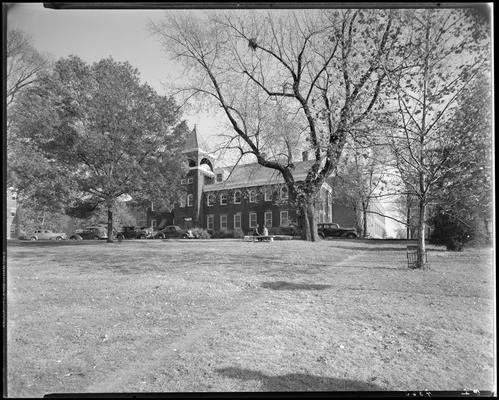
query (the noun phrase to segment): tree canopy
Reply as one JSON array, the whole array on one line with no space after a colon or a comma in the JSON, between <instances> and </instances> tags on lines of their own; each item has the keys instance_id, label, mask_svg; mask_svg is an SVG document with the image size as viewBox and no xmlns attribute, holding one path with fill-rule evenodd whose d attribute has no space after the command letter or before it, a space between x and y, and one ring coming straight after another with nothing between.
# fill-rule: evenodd
<instances>
[{"instance_id":1,"label":"tree canopy","mask_svg":"<svg viewBox=\"0 0 499 400\"><path fill-rule=\"evenodd\" d=\"M30 148L40 157L39 161L27 166L15 153L9 163L15 186L22 195L29 196L33 189L45 188L44 198L60 200L67 205L66 211L70 212L89 205L104 206L111 214L108 222L112 222L112 208L117 199L127 197L144 199L157 189L156 184L163 189L169 183L169 190L163 191L161 199L166 205L176 200L176 182L181 170L180 153L184 139L176 126L180 123L176 105L173 99L158 95L148 84L141 84L138 71L126 62L117 62L110 58L89 65L75 55L55 62L53 72L45 74L23 92L16 103L14 125L17 149ZM55 185L46 186L48 175L37 181L34 173L39 165L47 173L53 173Z\"/></svg>"}]
</instances>

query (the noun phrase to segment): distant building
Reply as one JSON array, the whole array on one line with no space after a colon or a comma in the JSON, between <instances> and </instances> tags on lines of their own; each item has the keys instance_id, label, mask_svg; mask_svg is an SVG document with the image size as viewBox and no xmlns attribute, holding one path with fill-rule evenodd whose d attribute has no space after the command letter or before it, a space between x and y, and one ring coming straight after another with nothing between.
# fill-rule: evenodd
<instances>
[{"instance_id":1,"label":"distant building","mask_svg":"<svg viewBox=\"0 0 499 400\"><path fill-rule=\"evenodd\" d=\"M354 227L358 229L363 228L363 218L361 206L359 204L355 211L353 207L335 202L333 202L332 211L332 222L336 223L343 227ZM367 216L367 231L366 236L373 238L384 238L386 235L386 220L384 216L385 212L384 208L381 203L371 198Z\"/></svg>"},{"instance_id":2,"label":"distant building","mask_svg":"<svg viewBox=\"0 0 499 400\"><path fill-rule=\"evenodd\" d=\"M7 224L6 229L7 239L17 238L19 231L19 227L17 211L18 204L17 200L17 196L15 192L11 188L7 189L6 200L7 198L6 204L7 208L6 212L7 216L6 221Z\"/></svg>"},{"instance_id":3,"label":"distant building","mask_svg":"<svg viewBox=\"0 0 499 400\"><path fill-rule=\"evenodd\" d=\"M297 222L297 211L289 202L287 187L279 172L254 163L228 167L216 167L214 158L207 152L200 148L196 128L194 128L187 139L184 151L190 170L179 183L186 188L186 194L173 210L173 223L184 228L199 227L212 231L229 230L241 230L246 233L253 231L256 226L272 228L285 227ZM318 221L331 222L332 189L326 182L320 189L316 208ZM304 180L313 161L306 160L295 163L294 177L296 181Z\"/></svg>"}]
</instances>

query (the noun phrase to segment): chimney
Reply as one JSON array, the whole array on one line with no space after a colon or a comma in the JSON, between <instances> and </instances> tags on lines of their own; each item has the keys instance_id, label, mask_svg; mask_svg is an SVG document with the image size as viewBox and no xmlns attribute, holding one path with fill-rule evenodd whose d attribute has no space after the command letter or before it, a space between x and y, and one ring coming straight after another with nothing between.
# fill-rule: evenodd
<instances>
[{"instance_id":1,"label":"chimney","mask_svg":"<svg viewBox=\"0 0 499 400\"><path fill-rule=\"evenodd\" d=\"M308 161L308 149L307 151L303 151L302 154L302 160L304 161Z\"/></svg>"}]
</instances>

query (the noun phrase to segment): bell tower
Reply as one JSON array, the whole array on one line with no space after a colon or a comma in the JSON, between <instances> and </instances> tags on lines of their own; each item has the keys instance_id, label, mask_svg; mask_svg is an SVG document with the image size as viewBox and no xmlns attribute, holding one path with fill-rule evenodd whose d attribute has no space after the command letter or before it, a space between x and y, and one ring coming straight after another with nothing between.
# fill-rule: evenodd
<instances>
[{"instance_id":1,"label":"bell tower","mask_svg":"<svg viewBox=\"0 0 499 400\"><path fill-rule=\"evenodd\" d=\"M187 196L192 195L190 204L186 199L185 207L181 207L176 210L176 214L175 223L185 228L198 227L204 227L204 219L202 203L203 199L203 188L205 184L213 182L214 178L214 157L200 147L198 133L195 125L193 129L187 136L183 152L188 164L189 169L185 181L185 185Z\"/></svg>"}]
</instances>

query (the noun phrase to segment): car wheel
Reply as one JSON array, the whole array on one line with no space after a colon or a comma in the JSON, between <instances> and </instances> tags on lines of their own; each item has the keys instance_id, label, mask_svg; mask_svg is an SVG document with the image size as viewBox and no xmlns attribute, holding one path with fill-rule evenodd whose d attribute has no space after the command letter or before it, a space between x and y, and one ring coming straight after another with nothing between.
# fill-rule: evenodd
<instances>
[{"instance_id":1,"label":"car wheel","mask_svg":"<svg viewBox=\"0 0 499 400\"><path fill-rule=\"evenodd\" d=\"M181 239L188 239L188 236L185 234L184 233L181 237Z\"/></svg>"},{"instance_id":2,"label":"car wheel","mask_svg":"<svg viewBox=\"0 0 499 400\"><path fill-rule=\"evenodd\" d=\"M57 235L56 240L62 240L62 237L58 236Z\"/></svg>"},{"instance_id":3,"label":"car wheel","mask_svg":"<svg viewBox=\"0 0 499 400\"><path fill-rule=\"evenodd\" d=\"M352 233L349 233L345 236L349 239L353 239L356 238L356 235Z\"/></svg>"},{"instance_id":4,"label":"car wheel","mask_svg":"<svg viewBox=\"0 0 499 400\"><path fill-rule=\"evenodd\" d=\"M156 236L158 237L156 238L161 239L165 239L165 235L164 234L160 234Z\"/></svg>"},{"instance_id":5,"label":"car wheel","mask_svg":"<svg viewBox=\"0 0 499 400\"><path fill-rule=\"evenodd\" d=\"M145 235L141 235L140 234L139 239L146 239L146 236Z\"/></svg>"},{"instance_id":6,"label":"car wheel","mask_svg":"<svg viewBox=\"0 0 499 400\"><path fill-rule=\"evenodd\" d=\"M93 238L94 240L98 240L99 238L99 236L94 236Z\"/></svg>"},{"instance_id":7,"label":"car wheel","mask_svg":"<svg viewBox=\"0 0 499 400\"><path fill-rule=\"evenodd\" d=\"M36 241L37 239L37 237L33 236L29 239L32 241Z\"/></svg>"}]
</instances>

